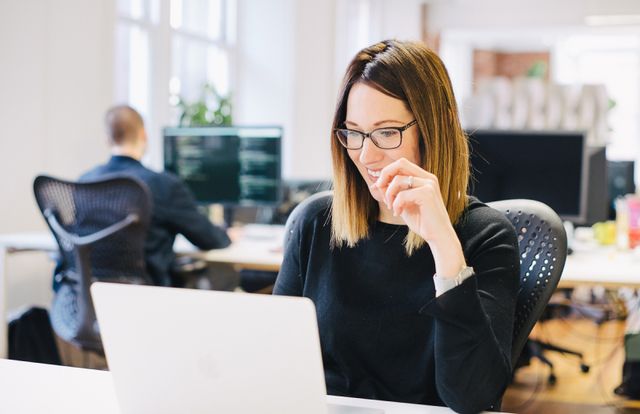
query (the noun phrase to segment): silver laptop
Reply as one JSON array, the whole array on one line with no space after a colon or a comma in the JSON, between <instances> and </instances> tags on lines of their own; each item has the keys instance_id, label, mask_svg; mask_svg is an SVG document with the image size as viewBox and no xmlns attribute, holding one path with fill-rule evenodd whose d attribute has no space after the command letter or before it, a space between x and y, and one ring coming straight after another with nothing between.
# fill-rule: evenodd
<instances>
[{"instance_id":1,"label":"silver laptop","mask_svg":"<svg viewBox=\"0 0 640 414\"><path fill-rule=\"evenodd\" d=\"M369 413L382 411L343 406L328 406L327 402L315 308L310 299L119 284L93 283L91 290L107 359L122 414L143 413L271 413L275 414L292 413L320 414L333 413Z\"/></svg>"}]
</instances>

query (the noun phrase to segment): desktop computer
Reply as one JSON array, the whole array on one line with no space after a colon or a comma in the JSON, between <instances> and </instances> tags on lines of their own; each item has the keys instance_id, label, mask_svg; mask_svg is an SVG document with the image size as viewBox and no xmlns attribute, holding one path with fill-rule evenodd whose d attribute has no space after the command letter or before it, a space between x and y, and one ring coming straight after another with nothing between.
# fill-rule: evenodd
<instances>
[{"instance_id":1,"label":"desktop computer","mask_svg":"<svg viewBox=\"0 0 640 414\"><path fill-rule=\"evenodd\" d=\"M586 136L584 132L561 131L533 131L477 130L468 133L469 137L471 161L471 172L470 193L485 202L507 199L520 198L538 200L550 206L564 220L570 221L577 225L588 225L608 219L607 170L605 147L586 147Z\"/></svg>"}]
</instances>

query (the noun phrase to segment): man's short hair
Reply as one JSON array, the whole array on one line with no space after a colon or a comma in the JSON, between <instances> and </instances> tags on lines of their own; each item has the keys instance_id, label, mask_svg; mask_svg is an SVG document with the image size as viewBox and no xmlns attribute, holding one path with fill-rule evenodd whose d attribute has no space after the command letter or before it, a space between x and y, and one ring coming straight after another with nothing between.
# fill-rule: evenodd
<instances>
[{"instance_id":1,"label":"man's short hair","mask_svg":"<svg viewBox=\"0 0 640 414\"><path fill-rule=\"evenodd\" d=\"M112 144L117 145L121 145L130 142L134 142L138 139L140 130L144 128L144 121L140 114L134 109L127 105L119 105L113 107L108 110L105 116L105 121L108 135Z\"/></svg>"}]
</instances>

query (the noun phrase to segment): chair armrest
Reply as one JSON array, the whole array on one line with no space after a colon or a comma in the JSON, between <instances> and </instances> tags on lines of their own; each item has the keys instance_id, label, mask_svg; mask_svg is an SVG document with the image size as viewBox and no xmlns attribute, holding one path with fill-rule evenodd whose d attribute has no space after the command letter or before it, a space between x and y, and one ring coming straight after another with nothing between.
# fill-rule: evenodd
<instances>
[{"instance_id":1,"label":"chair armrest","mask_svg":"<svg viewBox=\"0 0 640 414\"><path fill-rule=\"evenodd\" d=\"M130 225L139 221L139 216L133 213L129 214L122 220L92 234L84 236L80 236L67 232L59 223L56 218L54 213L48 208L44 213L44 214L53 230L61 237L71 241L77 246L81 246L88 245L105 238L117 232Z\"/></svg>"}]
</instances>

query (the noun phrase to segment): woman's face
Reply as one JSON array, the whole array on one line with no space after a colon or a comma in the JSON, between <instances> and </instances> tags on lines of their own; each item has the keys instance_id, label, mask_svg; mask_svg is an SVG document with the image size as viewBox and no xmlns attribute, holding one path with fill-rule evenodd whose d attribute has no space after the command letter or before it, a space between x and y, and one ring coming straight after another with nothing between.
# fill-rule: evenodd
<instances>
[{"instance_id":1,"label":"woman's face","mask_svg":"<svg viewBox=\"0 0 640 414\"><path fill-rule=\"evenodd\" d=\"M413 115L406 107L403 101L387 95L363 83L356 83L352 87L348 96L345 128L367 133L379 128L390 127L403 127L415 119ZM376 182L382 168L394 161L404 157L411 162L420 165L419 146L418 142L419 136L417 125L413 125L402 132L402 143L398 148L390 149L382 149L377 147L371 139L365 138L361 149L353 150L347 150L350 158L354 163L370 189L373 198L381 204L381 209L384 205L384 197L382 193L377 187L371 188L372 184Z\"/></svg>"}]
</instances>

